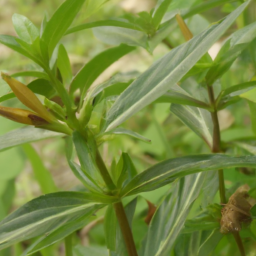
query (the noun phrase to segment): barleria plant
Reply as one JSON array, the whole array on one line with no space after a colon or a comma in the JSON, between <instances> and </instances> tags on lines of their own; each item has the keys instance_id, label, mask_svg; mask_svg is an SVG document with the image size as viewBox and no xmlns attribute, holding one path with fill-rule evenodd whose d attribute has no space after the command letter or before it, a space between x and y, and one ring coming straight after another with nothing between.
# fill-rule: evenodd
<instances>
[{"instance_id":1,"label":"barleria plant","mask_svg":"<svg viewBox=\"0 0 256 256\"><path fill-rule=\"evenodd\" d=\"M255 255L256 232L255 185L256 150L255 145L256 123L256 51L256 21L249 23L246 17L249 8L255 8L255 1L187 1L183 1L159 0L151 11L134 14L127 13L121 17L90 22L75 26L71 25L81 9L88 8L93 13L106 1L65 0L49 19L44 17L40 29L24 16L19 14L13 14L13 23L17 36L0 35L0 43L34 61L39 70L27 70L12 74L5 70L2 74L3 79L13 92L0 94L0 115L16 122L29 125L9 132L0 137L0 150L2 151L21 145L31 161L43 195L28 202L0 221L0 249L5 249L27 240L22 255L56 255L49 245L64 243L66 255L159 256ZM148 168L140 172L133 152L122 152L114 157L111 166L102 155L102 145L110 145L117 136L126 135L146 143L150 143L142 127L136 130L123 123L138 113L143 120L143 114L148 116L158 131L165 146L165 159L155 158ZM59 191L32 147L27 143L61 136L65 142L66 158L70 169L83 186L77 191ZM97 55L81 67L77 73L73 74L68 54L61 38L92 28L93 33L100 41L112 46ZM170 50L144 72L134 71L114 74L109 80L99 84L94 82L112 64L139 48L143 48L152 55L155 48L164 43ZM83 229L97 212L103 214L93 225L104 221L106 249L81 246L77 231ZM244 134L234 135L232 128L221 132L224 121L221 113L228 108L230 112L238 110L246 101L250 109L253 135L247 127L239 130ZM185 21L223 4L229 14L208 26L200 33L192 32ZM165 136L167 121L161 126L153 109L160 103L170 104L168 117L173 121L168 125L176 130L171 137ZM146 195L150 191L158 191L163 186L164 195L156 207ZM215 60L208 53L209 49L220 37L224 40ZM21 102L25 108L17 108L7 104L13 97ZM235 65L244 67L240 78L236 77ZM25 77L37 78L27 85L20 82ZM172 154L182 142L187 149ZM143 226L140 220L146 217L147 226ZM3 251L6 255L11 255L11 251ZM181 126L178 119L187 127Z\"/></svg>"}]
</instances>

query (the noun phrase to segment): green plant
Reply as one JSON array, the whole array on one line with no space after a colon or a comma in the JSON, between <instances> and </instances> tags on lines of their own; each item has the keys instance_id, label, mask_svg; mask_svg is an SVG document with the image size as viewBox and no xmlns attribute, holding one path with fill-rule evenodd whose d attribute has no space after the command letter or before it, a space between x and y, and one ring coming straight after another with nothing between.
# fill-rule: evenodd
<instances>
[{"instance_id":1,"label":"green plant","mask_svg":"<svg viewBox=\"0 0 256 256\"><path fill-rule=\"evenodd\" d=\"M127 14L121 18L87 23L69 28L79 11L85 5L85 0L66 0L57 10L49 20L44 19L40 30L24 16L15 14L12 19L18 37L0 35L0 42L32 60L38 65L39 71L26 71L10 75L2 73L2 77L12 89L13 93L0 95L0 103L16 97L30 110L0 106L0 115L20 123L31 125L10 132L0 137L0 150L52 137L63 136L66 143L66 157L71 170L84 186L83 191L58 192L50 177L46 174L40 159L33 163L40 185L44 193L50 193L29 202L2 220L0 224L0 250L24 240L33 241L22 255L30 255L39 251L45 256L47 247L64 239L67 256L86 254L86 249L73 248L73 233L85 226L90 216L101 209L106 208L104 220L106 243L110 255L160 255L235 255L238 247L241 256L251 251L256 238L255 214L252 199L256 188L251 177L235 183L228 192L233 195L227 200L223 171L235 172L234 168L239 168L245 173L256 165L255 148L250 138L241 137L222 142L218 112L244 99L248 101L251 112L252 128L255 133L255 70L256 57L255 52L256 21L231 33L213 61L207 51L239 17L251 1L229 3L230 14L194 37L183 20L229 1L192 1L189 10L179 15L179 11L175 11L178 1L160 0L150 13L142 12L137 15ZM193 151L187 156L166 159L138 173L131 157L123 151L117 164L114 159L109 169L103 160L99 148L120 133L147 142L147 138L133 131L119 126L146 106L155 106L158 102L171 103L171 111L209 147L207 154L197 154ZM187 42L174 47L143 73L117 74L103 84L92 86L95 81L111 64L141 46L151 53L162 42L172 47L172 33L178 25ZM66 35L93 27L95 35L106 43L117 45L102 52L87 63L73 76L67 52L60 40ZM170 188L156 210L149 201L149 227L145 229L145 238L136 240L131 228L137 204L143 192L153 191L170 184ZM254 70L241 80L229 78L232 64L250 50L251 54L246 63ZM168 151L170 147L159 124L153 116L152 121L160 133ZM12 77L26 77L38 78L26 86ZM31 146L23 145L25 153L30 156L35 154ZM213 203L219 188L221 206ZM39 101L35 93L45 97L44 105ZM238 186L248 182L250 187L244 186L236 190ZM106 252L90 252L102 256ZM74 161L75 156L79 159L79 165ZM59 97L59 105L53 98ZM202 206L199 212L197 202ZM229 232L233 235L222 235Z\"/></svg>"}]
</instances>

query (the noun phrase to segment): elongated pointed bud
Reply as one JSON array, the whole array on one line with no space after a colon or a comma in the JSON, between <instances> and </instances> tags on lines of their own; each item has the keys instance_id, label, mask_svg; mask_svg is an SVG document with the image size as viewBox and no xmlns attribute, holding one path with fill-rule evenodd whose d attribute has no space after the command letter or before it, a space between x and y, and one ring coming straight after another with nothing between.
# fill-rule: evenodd
<instances>
[{"instance_id":1,"label":"elongated pointed bud","mask_svg":"<svg viewBox=\"0 0 256 256\"><path fill-rule=\"evenodd\" d=\"M176 21L177 21L181 31L186 41L188 41L193 38L193 35L187 26L182 17L178 14L176 14Z\"/></svg>"},{"instance_id":2,"label":"elongated pointed bud","mask_svg":"<svg viewBox=\"0 0 256 256\"><path fill-rule=\"evenodd\" d=\"M51 123L55 121L56 119L50 114L37 97L29 88L17 80L4 73L1 73L2 78L7 82L18 99L26 106L37 113L41 117Z\"/></svg>"},{"instance_id":3,"label":"elongated pointed bud","mask_svg":"<svg viewBox=\"0 0 256 256\"><path fill-rule=\"evenodd\" d=\"M6 107L0 106L0 115L13 121L21 123L30 125L39 126L49 124L47 121L33 112L26 110L15 108Z\"/></svg>"}]
</instances>

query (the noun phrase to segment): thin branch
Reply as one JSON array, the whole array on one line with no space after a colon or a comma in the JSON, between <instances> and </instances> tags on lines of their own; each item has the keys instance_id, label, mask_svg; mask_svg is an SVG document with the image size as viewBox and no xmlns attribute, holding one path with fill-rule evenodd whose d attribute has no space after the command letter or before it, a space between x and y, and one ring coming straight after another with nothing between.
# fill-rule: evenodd
<instances>
[{"instance_id":1,"label":"thin branch","mask_svg":"<svg viewBox=\"0 0 256 256\"><path fill-rule=\"evenodd\" d=\"M114 207L116 214L120 227L126 246L129 256L138 256L133 238L133 237L129 223L123 206L121 202L114 204Z\"/></svg>"}]
</instances>

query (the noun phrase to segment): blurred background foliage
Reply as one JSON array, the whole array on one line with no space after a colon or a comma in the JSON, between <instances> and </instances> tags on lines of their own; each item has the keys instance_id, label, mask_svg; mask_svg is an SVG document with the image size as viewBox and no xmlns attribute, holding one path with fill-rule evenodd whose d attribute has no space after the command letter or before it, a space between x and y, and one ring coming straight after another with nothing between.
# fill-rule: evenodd
<instances>
[{"instance_id":1,"label":"blurred background foliage","mask_svg":"<svg viewBox=\"0 0 256 256\"><path fill-rule=\"evenodd\" d=\"M109 143L104 143L101 148L104 160L110 169L117 164L122 151L128 152L139 172L163 159L192 154L210 153L210 150L201 139L185 126L181 122L177 117L170 112L170 104L161 104L152 104L125 122L124 126L150 139L152 143L148 144L125 136L117 136ZM54 182L48 190L68 190L79 189L79 182L70 170L65 158L65 144L62 138L57 138L41 142L33 143L31 147L23 146L5 151L0 153L0 219L29 200L45 192L40 186L40 179L47 179L47 177L41 177L35 169L39 168L46 168L52 174ZM26 15L38 28L45 15L50 17L62 1L58 0L0 0L0 34L15 35L11 17L15 13ZM152 63L172 49L185 41L177 26L173 30L168 39L168 43L160 43L152 54L140 47L135 51L124 57L107 69L94 84L102 83L118 72L138 71L143 73ZM128 12L135 13L143 11L150 11L155 5L158 0L88 0L76 20L74 25L121 16ZM244 144L255 141L255 136L252 131L248 105L243 99L219 113L220 124L222 130L221 135L223 142L227 144L232 140L244 140ZM87 29L80 32L65 36L62 41L68 52L74 75L79 70L81 66L103 50L112 46L101 42L94 35L92 29ZM255 74L256 60L255 41L236 60L229 71L217 82L224 88L250 80ZM239 1L226 1L222 5L195 15L188 19L187 23L194 35L198 34L212 23L218 21L232 11L239 5ZM93 255L93 250L102 250L99 246L105 246L104 230L101 211L88 220L88 226L79 233L83 245L97 245L97 249L92 246L91 251L84 252L82 247L76 247L76 255ZM167 186L156 191L141 194L134 221L134 232L136 244L139 247L147 227L144 220L147 214L147 204L144 197L157 205L161 197L170 188ZM18 54L4 46L0 44L0 70L12 74L16 72L28 70L38 70L37 66L28 59ZM226 186L230 188L246 183L254 186L255 170L231 170L225 172ZM238 18L236 23L226 32L226 36L238 29L254 21L256 16L256 1L252 1L251 6ZM200 4L203 0L174 0L168 10L183 9ZM21 125L0 117L0 136ZM255 154L256 147L239 146L235 145L229 151L236 155ZM62 255L64 250L62 245L58 244L42 251L41 255ZM16 245L12 254L17 256L26 247L26 243ZM216 56L222 42L218 41L210 50L211 56ZM20 103L15 99L4 102L6 106L18 107ZM0 80L0 96L10 89ZM189 86L192 92L197 89L197 85L186 80L184 86ZM94 113L95 118L104 110L104 106L98 106ZM9 250L0 252L0 256L11 255ZM22 82L27 83L31 81L27 78L21 78ZM194 204L195 211L200 209L200 205ZM101 255L105 255L104 249Z\"/></svg>"}]
</instances>

